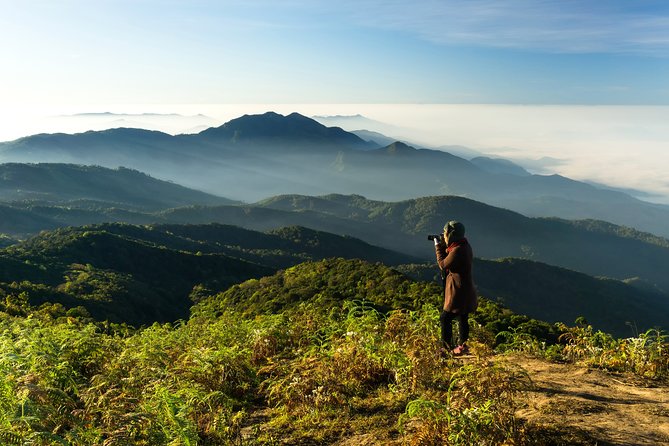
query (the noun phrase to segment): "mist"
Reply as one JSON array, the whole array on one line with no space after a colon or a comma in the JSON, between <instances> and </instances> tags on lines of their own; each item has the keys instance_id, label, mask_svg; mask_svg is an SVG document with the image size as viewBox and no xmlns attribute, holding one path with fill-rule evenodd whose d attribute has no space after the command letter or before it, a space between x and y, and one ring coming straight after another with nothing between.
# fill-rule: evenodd
<instances>
[{"instance_id":1,"label":"mist","mask_svg":"<svg viewBox=\"0 0 669 446\"><path fill-rule=\"evenodd\" d=\"M335 124L347 130L371 130L419 146L449 150L446 146L463 146L483 155L509 159L537 174L556 174L624 190L645 201L669 204L669 182L665 178L669 165L669 106L584 106L429 104L242 104L134 105L98 105L13 109L0 109L0 117L5 124L0 130L0 142L38 133L71 133L121 127L138 127L173 134L196 133L208 127L214 127L245 114L259 114L270 110L283 114L294 112L324 120L336 116Z\"/></svg>"},{"instance_id":2,"label":"mist","mask_svg":"<svg viewBox=\"0 0 669 446\"><path fill-rule=\"evenodd\" d=\"M395 137L433 148L449 145L461 145L475 150L485 155L513 160L533 173L544 174L556 173L573 179L594 182L616 188L625 189L643 200L669 204L669 182L665 179L669 164L669 106L542 106L502 105L401 105L385 106L357 106L358 112L368 118L398 127Z\"/></svg>"}]
</instances>

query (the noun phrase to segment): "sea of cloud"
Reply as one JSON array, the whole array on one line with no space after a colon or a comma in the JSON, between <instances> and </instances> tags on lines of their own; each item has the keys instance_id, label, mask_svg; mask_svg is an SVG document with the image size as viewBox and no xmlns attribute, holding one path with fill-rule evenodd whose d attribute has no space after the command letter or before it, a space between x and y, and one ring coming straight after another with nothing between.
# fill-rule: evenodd
<instances>
[{"instance_id":1,"label":"sea of cloud","mask_svg":"<svg viewBox=\"0 0 669 446\"><path fill-rule=\"evenodd\" d=\"M198 132L207 127L220 125L239 116L273 111L284 114L296 112L309 116L339 116L339 125L347 130L359 130L361 125L371 130L424 147L465 146L487 156L506 158L537 174L560 174L574 179L588 181L626 190L647 201L669 204L669 125L669 106L593 106L426 104L252 104L136 105L97 106L96 105L42 108L36 107L0 109L0 142L38 133L72 133L118 127L141 127L173 134Z\"/></svg>"}]
</instances>

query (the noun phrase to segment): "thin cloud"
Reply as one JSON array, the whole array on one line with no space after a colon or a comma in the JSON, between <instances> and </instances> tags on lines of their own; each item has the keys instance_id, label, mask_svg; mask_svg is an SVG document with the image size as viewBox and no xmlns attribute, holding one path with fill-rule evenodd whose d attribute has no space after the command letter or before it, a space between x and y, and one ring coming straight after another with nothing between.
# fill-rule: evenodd
<instances>
[{"instance_id":1,"label":"thin cloud","mask_svg":"<svg viewBox=\"0 0 669 446\"><path fill-rule=\"evenodd\" d=\"M359 25L412 33L431 42L444 45L467 45L547 51L558 53L622 53L669 56L669 7L661 3L653 3L657 6L652 11L638 9L639 4L649 4L641 2L552 0L468 0L419 0L415 2L378 0L359 0L347 6L353 18Z\"/></svg>"}]
</instances>

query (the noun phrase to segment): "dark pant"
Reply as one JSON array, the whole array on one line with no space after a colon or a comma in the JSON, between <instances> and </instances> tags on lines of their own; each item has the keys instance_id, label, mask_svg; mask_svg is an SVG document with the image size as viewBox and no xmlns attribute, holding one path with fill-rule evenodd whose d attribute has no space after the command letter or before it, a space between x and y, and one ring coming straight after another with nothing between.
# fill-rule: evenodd
<instances>
[{"instance_id":1,"label":"dark pant","mask_svg":"<svg viewBox=\"0 0 669 446\"><path fill-rule=\"evenodd\" d=\"M441 340L444 348L451 349L453 346L452 321L457 318L459 318L459 338L460 344L464 344L467 340L469 336L469 331L468 314L459 314L443 311L442 311L440 316L441 336Z\"/></svg>"}]
</instances>

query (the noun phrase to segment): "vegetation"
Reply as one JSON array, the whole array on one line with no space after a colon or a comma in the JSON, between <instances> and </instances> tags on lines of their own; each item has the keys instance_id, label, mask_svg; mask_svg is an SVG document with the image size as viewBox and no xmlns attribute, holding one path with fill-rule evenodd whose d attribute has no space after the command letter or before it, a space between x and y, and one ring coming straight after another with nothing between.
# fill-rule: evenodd
<instances>
[{"instance_id":1,"label":"vegetation","mask_svg":"<svg viewBox=\"0 0 669 446\"><path fill-rule=\"evenodd\" d=\"M532 218L451 195L392 202L372 201L359 195L281 196L248 206L154 179L135 170L55 164L7 164L0 166L0 233L0 265L0 445L265 445L359 443L428 445L573 445L572 438L518 416L532 380L508 358L530 355L549 361L575 363L633 377L647 385L664 385L669 379L669 339L662 326L669 318L667 305L669 240L596 220L568 221L555 218ZM265 191L310 189L310 194L338 190L363 191L377 197L412 197L420 190L489 198L517 209L550 209L552 215L601 215L624 218L656 231L666 231L667 211L610 191L603 191L556 176L492 175L450 154L394 144L378 150L340 129L328 129L301 115L244 117L198 135L171 135L134 129L118 129L74 135L39 135L0 145L3 158L26 161L37 152L44 159L76 159L108 166L132 159L134 167L219 190ZM457 359L440 347L438 325L442 290L434 279L435 267L417 263L434 255L424 235L437 232L450 217L464 220L477 255L502 260L476 260L477 282L482 295L479 308L472 316L471 356ZM412 182L393 181L413 172ZM67 227L113 221L129 223ZM573 270L615 279L593 278Z\"/></svg>"},{"instance_id":2,"label":"vegetation","mask_svg":"<svg viewBox=\"0 0 669 446\"><path fill-rule=\"evenodd\" d=\"M291 266L308 260L324 258L339 254L358 257L390 264L412 258L398 253L371 246L358 240L296 227L283 228L267 234L225 225L176 225L138 226L123 224L105 224L63 229L43 233L24 242L0 251L0 290L21 287L35 306L47 301L62 303L68 307L83 306L98 319L142 325L186 318L193 299L198 299L194 288L208 290L213 293L250 278L271 274L278 268Z\"/></svg>"},{"instance_id":3,"label":"vegetation","mask_svg":"<svg viewBox=\"0 0 669 446\"><path fill-rule=\"evenodd\" d=\"M636 326L638 330L644 331L652 328L669 329L669 307L665 295L650 287L642 288L611 279L593 277L574 271L528 260L511 258L492 260L474 259L474 276L479 293L501 303L519 313L550 322L571 321L582 315L595 327L619 337L638 334L631 331L629 324ZM395 268L416 280L439 282L437 267L432 262L425 264L402 265Z\"/></svg>"},{"instance_id":4,"label":"vegetation","mask_svg":"<svg viewBox=\"0 0 669 446\"><path fill-rule=\"evenodd\" d=\"M0 248L3 248L11 245L17 242L16 240L4 234L0 233Z\"/></svg>"},{"instance_id":5,"label":"vegetation","mask_svg":"<svg viewBox=\"0 0 669 446\"><path fill-rule=\"evenodd\" d=\"M520 258L557 266L590 275L623 281L632 286L623 295L636 288L642 290L643 299L640 309L649 308L648 314L635 319L640 326L653 327L658 323L645 316L663 313L656 320L666 320L669 280L662 266L669 263L669 241L665 238L600 221L586 220L573 222L558 219L528 218L516 213L455 196L437 196L394 202L372 201L358 195L278 196L253 205L193 206L163 209L168 206L199 202L179 195L170 203L148 203L151 197L171 194L157 193L145 183L151 178L130 170L101 172L116 179L111 183L117 185L107 198L100 190L91 197L76 189L78 183L61 185L65 180L62 176L70 170L85 177L96 176L96 169L61 165L39 165L47 179L59 187L51 198L47 196L0 207L0 231L16 238L24 238L43 229L49 230L62 226L114 221L138 224L223 222L257 231L276 231L274 241L269 236L267 246L251 252L250 236L238 245L229 243L219 252L277 268L307 260L336 256L356 257L393 264L432 260L432 252L425 240L426 234L438 232L446 219L455 218L465 221L477 258ZM280 227L298 227L302 233L293 237ZM288 245L291 240L295 242L305 241L299 249ZM648 291L658 295L652 303ZM602 307L601 296L593 306ZM305 226L313 229L315 233L306 233ZM621 257L635 259L631 262L622 261ZM533 289L549 288L545 283ZM337 236L331 234L346 234L349 238ZM389 250L395 251L392 260ZM620 328L605 326L607 330ZM9 165L19 170L20 165Z\"/></svg>"},{"instance_id":6,"label":"vegetation","mask_svg":"<svg viewBox=\"0 0 669 446\"><path fill-rule=\"evenodd\" d=\"M354 260L331 260L302 264L263 279L246 282L220 294L201 297L189 320L172 324L155 324L139 330L90 318L83 309L69 309L57 304L30 305L20 287L5 293L0 302L0 438L3 444L67 445L228 445L328 444L361 434L378 443L437 445L561 444L559 438L550 437L543 426L524 423L516 414L531 383L527 375L495 353L512 350L536 354L562 361L579 361L656 380L669 377L669 345L663 332L651 332L619 341L581 322L573 327L543 323L518 315L485 299L474 317L471 344L475 357L465 362L440 353L438 338L439 290L434 284L414 282L386 267ZM92 275L103 281L105 275L84 266L70 272L70 288L93 299L106 300L105 295L80 284L81 275Z\"/></svg>"},{"instance_id":7,"label":"vegetation","mask_svg":"<svg viewBox=\"0 0 669 446\"><path fill-rule=\"evenodd\" d=\"M188 296L197 284L215 291L223 290L234 283L271 273L272 269L220 254L206 254L171 249L121 233L113 233L103 228L86 227L62 229L43 234L18 245L13 245L0 254L0 290L10 291L21 288L34 306L46 302L58 302L68 307L83 306L97 319L136 325L149 325L156 321L173 321L187 316L192 302Z\"/></svg>"},{"instance_id":8,"label":"vegetation","mask_svg":"<svg viewBox=\"0 0 669 446\"><path fill-rule=\"evenodd\" d=\"M195 225L155 225L101 224L46 232L0 251L0 290L22 288L34 306L48 301L61 303L68 308L82 306L97 319L141 325L187 318L190 305L204 294L214 294L250 278L259 278L304 262L341 256L392 265L399 271L417 280L438 283L435 264L415 264L415 258L371 245L356 239L295 226L262 232L221 224ZM475 277L480 293L520 313L551 322L568 321L583 315L597 328L621 337L631 334L628 321L643 331L653 328L665 329L669 314L665 295L650 287L642 288L617 281L598 278L532 261L517 259L490 260L476 259ZM391 308L399 308L408 304L388 301L379 304ZM352 296L350 290L337 290L341 295ZM425 251L431 252L432 247L420 240ZM295 297L305 293L292 290ZM599 311L605 304L609 311Z\"/></svg>"}]
</instances>

